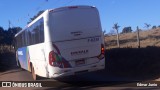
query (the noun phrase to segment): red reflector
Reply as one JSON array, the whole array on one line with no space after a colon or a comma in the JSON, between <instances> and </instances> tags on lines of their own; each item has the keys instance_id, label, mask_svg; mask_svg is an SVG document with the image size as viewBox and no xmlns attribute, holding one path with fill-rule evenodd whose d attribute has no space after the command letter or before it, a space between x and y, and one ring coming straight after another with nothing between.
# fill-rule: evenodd
<instances>
[{"instance_id":1,"label":"red reflector","mask_svg":"<svg viewBox=\"0 0 160 90\"><path fill-rule=\"evenodd\" d=\"M71 6L67 8L73 9L71 8L78 8L78 6Z\"/></svg>"},{"instance_id":2,"label":"red reflector","mask_svg":"<svg viewBox=\"0 0 160 90\"><path fill-rule=\"evenodd\" d=\"M101 60L105 57L104 54L102 54L97 57L100 61Z\"/></svg>"}]
</instances>

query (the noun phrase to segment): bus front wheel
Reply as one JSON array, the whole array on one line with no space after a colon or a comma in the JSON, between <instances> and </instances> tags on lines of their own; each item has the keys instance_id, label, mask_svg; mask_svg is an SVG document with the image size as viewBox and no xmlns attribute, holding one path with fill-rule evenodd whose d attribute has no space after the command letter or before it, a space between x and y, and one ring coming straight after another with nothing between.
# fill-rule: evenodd
<instances>
[{"instance_id":1,"label":"bus front wheel","mask_svg":"<svg viewBox=\"0 0 160 90\"><path fill-rule=\"evenodd\" d=\"M36 76L34 68L35 67L31 66L31 70L32 76L34 80L37 80L37 74Z\"/></svg>"},{"instance_id":2,"label":"bus front wheel","mask_svg":"<svg viewBox=\"0 0 160 90\"><path fill-rule=\"evenodd\" d=\"M21 66L19 60L17 62L17 66L21 68Z\"/></svg>"}]
</instances>

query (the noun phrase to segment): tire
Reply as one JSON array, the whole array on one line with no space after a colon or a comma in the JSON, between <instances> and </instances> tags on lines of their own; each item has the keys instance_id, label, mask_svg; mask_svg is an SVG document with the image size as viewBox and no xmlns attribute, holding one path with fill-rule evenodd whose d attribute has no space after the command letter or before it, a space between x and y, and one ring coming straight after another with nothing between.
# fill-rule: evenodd
<instances>
[{"instance_id":1,"label":"tire","mask_svg":"<svg viewBox=\"0 0 160 90\"><path fill-rule=\"evenodd\" d=\"M22 68L20 62L18 60L17 64L17 67L21 69L20 70L24 71L26 70Z\"/></svg>"},{"instance_id":2,"label":"tire","mask_svg":"<svg viewBox=\"0 0 160 90\"><path fill-rule=\"evenodd\" d=\"M37 74L36 76L34 68L35 67L31 66L31 71L33 79L33 80L37 80Z\"/></svg>"},{"instance_id":3,"label":"tire","mask_svg":"<svg viewBox=\"0 0 160 90\"><path fill-rule=\"evenodd\" d=\"M19 61L18 59L17 66L21 68L21 66Z\"/></svg>"}]
</instances>

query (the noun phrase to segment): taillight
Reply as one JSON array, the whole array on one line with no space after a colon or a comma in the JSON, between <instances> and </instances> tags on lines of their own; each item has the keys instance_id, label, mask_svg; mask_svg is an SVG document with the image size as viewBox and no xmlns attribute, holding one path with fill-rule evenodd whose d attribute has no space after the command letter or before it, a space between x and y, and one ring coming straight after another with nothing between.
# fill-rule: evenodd
<instances>
[{"instance_id":1,"label":"taillight","mask_svg":"<svg viewBox=\"0 0 160 90\"><path fill-rule=\"evenodd\" d=\"M105 54L105 51L104 44L101 44L101 54Z\"/></svg>"},{"instance_id":2,"label":"taillight","mask_svg":"<svg viewBox=\"0 0 160 90\"><path fill-rule=\"evenodd\" d=\"M97 57L100 61L101 60L105 57L104 54L105 56L105 51L104 44L101 44L101 54Z\"/></svg>"},{"instance_id":3,"label":"taillight","mask_svg":"<svg viewBox=\"0 0 160 90\"><path fill-rule=\"evenodd\" d=\"M52 50L49 54L49 64L54 67L65 68L70 68L71 67L70 63L66 60L60 55L59 55L53 51Z\"/></svg>"},{"instance_id":4,"label":"taillight","mask_svg":"<svg viewBox=\"0 0 160 90\"><path fill-rule=\"evenodd\" d=\"M51 51L49 54L49 64L52 66L54 66L54 61L55 63L56 59L54 51Z\"/></svg>"}]
</instances>

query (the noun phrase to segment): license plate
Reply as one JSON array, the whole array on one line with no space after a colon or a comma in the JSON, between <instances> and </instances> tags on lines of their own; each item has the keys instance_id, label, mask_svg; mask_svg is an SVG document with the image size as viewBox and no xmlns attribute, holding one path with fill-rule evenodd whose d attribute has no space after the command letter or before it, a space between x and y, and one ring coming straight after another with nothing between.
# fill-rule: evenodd
<instances>
[{"instance_id":1,"label":"license plate","mask_svg":"<svg viewBox=\"0 0 160 90\"><path fill-rule=\"evenodd\" d=\"M85 60L78 60L74 63L77 65L81 65L85 64Z\"/></svg>"}]
</instances>

